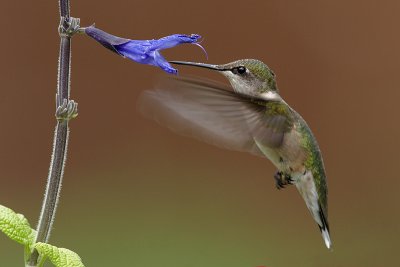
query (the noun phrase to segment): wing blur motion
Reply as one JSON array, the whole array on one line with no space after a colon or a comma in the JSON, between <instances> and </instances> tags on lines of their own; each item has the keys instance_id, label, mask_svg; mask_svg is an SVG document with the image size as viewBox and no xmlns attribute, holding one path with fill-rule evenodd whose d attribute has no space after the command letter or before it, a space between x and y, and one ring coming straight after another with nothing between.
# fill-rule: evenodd
<instances>
[{"instance_id":1,"label":"wing blur motion","mask_svg":"<svg viewBox=\"0 0 400 267\"><path fill-rule=\"evenodd\" d=\"M144 91L139 100L139 109L144 115L153 119L180 134L192 137L220 147L232 150L249 152L256 155L264 156L256 144L255 140L271 147L276 147L280 145L284 134L288 129L286 118L280 115L269 115L267 111L266 100L254 99L246 95L235 93L226 86L209 81L187 78L165 78L157 85L156 89Z\"/></svg>"}]
</instances>

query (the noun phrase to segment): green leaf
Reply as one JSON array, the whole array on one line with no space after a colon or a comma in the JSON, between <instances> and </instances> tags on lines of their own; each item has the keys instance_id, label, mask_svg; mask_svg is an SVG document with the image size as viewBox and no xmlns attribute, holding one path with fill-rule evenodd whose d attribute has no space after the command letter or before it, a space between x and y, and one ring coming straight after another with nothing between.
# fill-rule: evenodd
<instances>
[{"instance_id":1,"label":"green leaf","mask_svg":"<svg viewBox=\"0 0 400 267\"><path fill-rule=\"evenodd\" d=\"M29 247L33 244L35 239L36 231L31 228L29 224L27 219L21 214L17 214L12 210L4 206L0 205L0 230L6 234L9 238L19 243Z\"/></svg>"},{"instance_id":2,"label":"green leaf","mask_svg":"<svg viewBox=\"0 0 400 267\"><path fill-rule=\"evenodd\" d=\"M47 258L57 267L84 267L84 264L83 264L79 255L72 251L64 248L58 248L54 246L45 243L41 243L39 242L35 244L34 243L34 248L38 251L41 257L43 257Z\"/></svg>"}]
</instances>

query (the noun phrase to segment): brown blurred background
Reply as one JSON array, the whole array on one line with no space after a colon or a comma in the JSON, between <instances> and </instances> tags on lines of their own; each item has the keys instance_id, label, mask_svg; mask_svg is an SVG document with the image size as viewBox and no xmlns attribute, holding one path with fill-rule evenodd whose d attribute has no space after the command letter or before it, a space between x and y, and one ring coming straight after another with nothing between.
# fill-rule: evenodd
<instances>
[{"instance_id":1,"label":"brown blurred background","mask_svg":"<svg viewBox=\"0 0 400 267\"><path fill-rule=\"evenodd\" d=\"M144 1L124 0L104 1L72 1L72 15L81 18L82 27L96 22L97 27L122 37L137 39L153 39L176 33L198 33L205 37L203 44L209 55L209 63L224 63L243 58L257 58L267 63L276 73L281 94L308 122L317 138L324 156L329 182L329 217L334 245L333 253L326 249L317 228L295 189L276 190L272 176L275 169L269 161L243 153L227 151L175 134L151 121L145 119L137 112L136 103L140 92L151 87L161 70L122 59L88 38L81 36L73 37L72 82L72 98L79 103L79 117L71 122L70 146L61 199L51 240L57 246L69 248L79 253L87 266L195 267L216 266L222 267L335 266L395 266L399 262L397 254L400 231L398 157L400 130L397 117L400 82L398 72L400 68L399 1L320 1L316 0L296 1ZM0 6L2 35L0 45L0 111L2 115L0 137L0 203L26 215L32 225L36 225L46 181L55 122L54 111L58 48L58 1L3 1ZM0 266L23 266L23 249L0 234ZM171 60L207 61L202 52L194 46L187 45L163 51L164 56ZM217 74L204 70L179 67L181 75L192 74L223 81Z\"/></svg>"}]
</instances>

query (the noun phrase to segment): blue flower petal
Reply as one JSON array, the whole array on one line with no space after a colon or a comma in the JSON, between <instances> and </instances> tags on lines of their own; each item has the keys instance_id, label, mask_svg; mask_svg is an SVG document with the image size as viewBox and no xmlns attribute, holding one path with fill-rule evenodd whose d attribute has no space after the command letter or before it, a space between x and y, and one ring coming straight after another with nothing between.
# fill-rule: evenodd
<instances>
[{"instance_id":1,"label":"blue flower petal","mask_svg":"<svg viewBox=\"0 0 400 267\"><path fill-rule=\"evenodd\" d=\"M177 34L169 36L156 40L144 40L140 41L136 40L131 40L125 43L118 45L113 47L123 56L142 64L147 64L151 65L158 66L166 72L176 74L177 70L172 67L167 61L159 52L159 50L170 48L178 45L184 43L196 43L200 37L199 35L190 35Z\"/></svg>"},{"instance_id":2,"label":"blue flower petal","mask_svg":"<svg viewBox=\"0 0 400 267\"><path fill-rule=\"evenodd\" d=\"M180 44L187 43L196 43L201 37L200 35L194 34L189 35L177 34L176 34L164 37L157 40L152 40L152 49L162 50L163 49L171 48Z\"/></svg>"},{"instance_id":3,"label":"blue flower petal","mask_svg":"<svg viewBox=\"0 0 400 267\"><path fill-rule=\"evenodd\" d=\"M177 74L178 71L172 67L168 61L157 51L155 51L154 54L154 62L163 70L168 73L173 74Z\"/></svg>"},{"instance_id":4,"label":"blue flower petal","mask_svg":"<svg viewBox=\"0 0 400 267\"><path fill-rule=\"evenodd\" d=\"M176 34L168 36L155 40L131 40L114 36L92 26L85 29L85 33L100 43L105 47L122 56L139 63L157 66L164 70L166 73L176 74L177 72L160 53L159 50L171 48L184 43L195 44L201 47L205 51L198 43L198 41L202 36L195 34L188 35L180 34Z\"/></svg>"},{"instance_id":5,"label":"blue flower petal","mask_svg":"<svg viewBox=\"0 0 400 267\"><path fill-rule=\"evenodd\" d=\"M150 64L146 62L150 56L148 52L149 49L144 45L140 43L137 43L140 41L129 41L127 43L115 46L115 48L121 55L139 63L146 64Z\"/></svg>"}]
</instances>

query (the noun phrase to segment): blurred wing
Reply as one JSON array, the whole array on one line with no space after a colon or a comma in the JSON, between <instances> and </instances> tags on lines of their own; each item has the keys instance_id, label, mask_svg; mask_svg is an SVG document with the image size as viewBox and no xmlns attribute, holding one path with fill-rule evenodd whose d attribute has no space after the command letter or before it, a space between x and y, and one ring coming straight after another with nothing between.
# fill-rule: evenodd
<instances>
[{"instance_id":1,"label":"blurred wing","mask_svg":"<svg viewBox=\"0 0 400 267\"><path fill-rule=\"evenodd\" d=\"M143 92L139 101L139 109L145 115L168 127L177 133L192 137L223 148L239 151L249 152L256 155L263 156L255 141L271 148L279 146L282 142L284 134L288 129L288 124L286 118L280 115L269 115L265 100L255 100L247 96L233 92L223 85L208 81L185 78L166 78L161 81L156 89Z\"/></svg>"}]
</instances>

